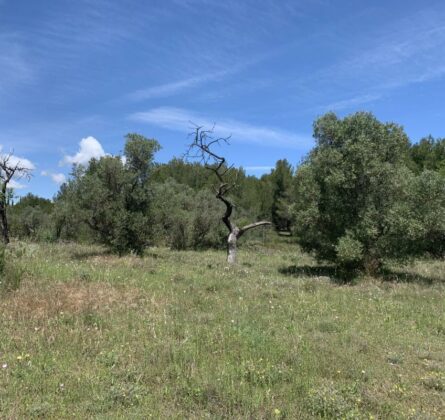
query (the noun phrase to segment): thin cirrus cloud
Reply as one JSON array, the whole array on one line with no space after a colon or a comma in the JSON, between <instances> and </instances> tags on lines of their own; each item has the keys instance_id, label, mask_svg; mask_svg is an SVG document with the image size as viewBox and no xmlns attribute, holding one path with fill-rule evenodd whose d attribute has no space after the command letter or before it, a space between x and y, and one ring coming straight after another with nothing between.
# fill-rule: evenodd
<instances>
[{"instance_id":1,"label":"thin cirrus cloud","mask_svg":"<svg viewBox=\"0 0 445 420\"><path fill-rule=\"evenodd\" d=\"M222 119L216 123L210 119L181 108L163 107L159 107L148 111L135 113L129 116L131 120L156 126L171 130L180 131L186 133L190 132L195 126L201 126L211 128L215 125L215 131L222 137L230 136L237 141L265 146L269 146L298 149L305 149L309 147L314 143L310 136L298 135L285 130L275 128L253 125L234 120Z\"/></svg>"},{"instance_id":2,"label":"thin cirrus cloud","mask_svg":"<svg viewBox=\"0 0 445 420\"><path fill-rule=\"evenodd\" d=\"M420 12L391 23L391 27L383 29L382 33L376 36L372 44L367 48L354 53L344 60L326 67L310 76L306 82L312 81L320 85L330 86L333 80L339 85L347 89L355 83L357 94L348 99L340 100L318 108L337 110L351 108L378 100L389 95L391 91L411 85L438 80L445 76L445 25L443 24L445 13L432 9L426 9Z\"/></svg>"},{"instance_id":3,"label":"thin cirrus cloud","mask_svg":"<svg viewBox=\"0 0 445 420\"><path fill-rule=\"evenodd\" d=\"M384 94L367 94L363 95L360 95L346 99L337 101L324 106L317 107L316 110L319 111L337 111L350 108L369 103L376 101L382 98Z\"/></svg>"},{"instance_id":4,"label":"thin cirrus cloud","mask_svg":"<svg viewBox=\"0 0 445 420\"><path fill-rule=\"evenodd\" d=\"M135 91L127 96L128 100L137 101L146 100L156 98L172 96L180 93L183 91L196 87L205 83L219 80L231 72L227 71L222 71L216 72L194 77L186 78L175 82L167 83Z\"/></svg>"},{"instance_id":5,"label":"thin cirrus cloud","mask_svg":"<svg viewBox=\"0 0 445 420\"><path fill-rule=\"evenodd\" d=\"M269 51L265 53L257 54L248 59L244 59L232 65L228 65L224 68L211 72L204 73L197 76L188 77L182 79L137 90L125 96L125 99L136 102L139 101L172 96L180 94L184 91L203 85L214 82L219 82L229 77L242 72L253 66L258 64L280 54L288 45L278 48L271 52Z\"/></svg>"},{"instance_id":6,"label":"thin cirrus cloud","mask_svg":"<svg viewBox=\"0 0 445 420\"><path fill-rule=\"evenodd\" d=\"M11 88L16 86L19 84L29 82L33 77L33 71L27 59L26 52L19 39L15 34L5 33L0 33L0 92L4 92Z\"/></svg>"},{"instance_id":7,"label":"thin cirrus cloud","mask_svg":"<svg viewBox=\"0 0 445 420\"><path fill-rule=\"evenodd\" d=\"M98 159L106 155L106 154L100 142L96 138L89 136L81 140L79 144L79 151L74 155L65 155L63 159L60 163L61 166L66 165L72 164L81 165L86 165L92 158Z\"/></svg>"}]
</instances>

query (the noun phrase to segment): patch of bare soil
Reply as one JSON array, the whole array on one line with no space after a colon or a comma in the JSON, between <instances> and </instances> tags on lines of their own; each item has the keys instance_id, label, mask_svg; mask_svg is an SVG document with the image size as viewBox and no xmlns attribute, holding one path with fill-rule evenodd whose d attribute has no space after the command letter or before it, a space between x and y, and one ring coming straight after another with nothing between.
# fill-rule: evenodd
<instances>
[{"instance_id":1,"label":"patch of bare soil","mask_svg":"<svg viewBox=\"0 0 445 420\"><path fill-rule=\"evenodd\" d=\"M79 282L69 282L71 283L55 284L53 287L40 290L33 288L28 288L24 285L17 291L4 296L0 300L0 310L4 317L17 320L22 319L43 319L53 317L61 313L65 313L78 314L86 311L107 312L118 307L137 307L139 302L142 298L140 289L117 288L105 283L93 283L87 284Z\"/></svg>"}]
</instances>

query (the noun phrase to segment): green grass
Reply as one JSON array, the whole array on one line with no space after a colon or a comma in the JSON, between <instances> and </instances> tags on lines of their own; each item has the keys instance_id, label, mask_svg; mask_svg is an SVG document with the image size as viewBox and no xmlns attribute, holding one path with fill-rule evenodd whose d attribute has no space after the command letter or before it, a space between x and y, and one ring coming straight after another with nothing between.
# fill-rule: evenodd
<instances>
[{"instance_id":1,"label":"green grass","mask_svg":"<svg viewBox=\"0 0 445 420\"><path fill-rule=\"evenodd\" d=\"M98 246L16 244L17 263L25 272L19 290L0 292L0 418L157 418L265 418L437 419L445 417L445 261L418 261L406 267L396 266L383 279L363 278L353 285L344 285L330 277L329 267L320 267L290 244L275 244L272 250L258 245L241 248L238 267L226 268L222 252L174 252L164 249L150 249L145 258L111 256Z\"/></svg>"}]
</instances>

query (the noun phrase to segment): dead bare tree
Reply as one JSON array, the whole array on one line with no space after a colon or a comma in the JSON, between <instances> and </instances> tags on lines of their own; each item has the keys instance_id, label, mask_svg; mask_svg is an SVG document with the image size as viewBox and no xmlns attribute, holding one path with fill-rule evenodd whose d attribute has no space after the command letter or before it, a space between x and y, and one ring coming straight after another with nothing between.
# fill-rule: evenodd
<instances>
[{"instance_id":1,"label":"dead bare tree","mask_svg":"<svg viewBox=\"0 0 445 420\"><path fill-rule=\"evenodd\" d=\"M0 219L2 227L2 238L4 243L7 244L10 242L9 235L9 228L7 216L7 208L9 204L8 189L13 177L15 177L15 179L26 178L30 179L31 175L31 168L24 163L18 158L14 156L12 151L8 154L0 154L0 188L1 186L0 195Z\"/></svg>"},{"instance_id":2,"label":"dead bare tree","mask_svg":"<svg viewBox=\"0 0 445 420\"><path fill-rule=\"evenodd\" d=\"M237 241L243 234L252 229L262 226L268 226L272 223L268 221L260 221L246 225L242 227L238 227L231 219L235 205L228 196L229 192L236 187L236 182L229 182L228 175L233 166L228 166L225 158L215 153L212 147L223 143L228 144L230 137L214 137L213 132L213 128L209 130L202 129L204 127L197 126L192 134L194 139L189 147L185 157L199 159L206 168L214 173L219 184L215 191L217 200L218 199L225 204L225 211L222 220L229 232L227 239L227 261L230 265L236 263L237 249Z\"/></svg>"}]
</instances>

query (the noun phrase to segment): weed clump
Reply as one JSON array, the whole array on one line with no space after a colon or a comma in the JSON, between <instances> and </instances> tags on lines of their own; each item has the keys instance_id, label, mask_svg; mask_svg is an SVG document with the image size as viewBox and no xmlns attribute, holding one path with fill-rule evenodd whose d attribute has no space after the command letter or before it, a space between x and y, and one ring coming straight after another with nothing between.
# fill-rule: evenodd
<instances>
[{"instance_id":1,"label":"weed clump","mask_svg":"<svg viewBox=\"0 0 445 420\"><path fill-rule=\"evenodd\" d=\"M8 251L6 247L2 245L0 248L0 292L6 292L16 290L20 287L20 285L23 275L23 270L18 264L13 255Z\"/></svg>"},{"instance_id":2,"label":"weed clump","mask_svg":"<svg viewBox=\"0 0 445 420\"><path fill-rule=\"evenodd\" d=\"M308 397L308 408L311 414L320 418L333 418L352 419L369 418L363 414L360 408L361 402L360 393L356 383L349 386L345 386L338 388L331 382L325 382L318 387L310 389Z\"/></svg>"}]
</instances>

